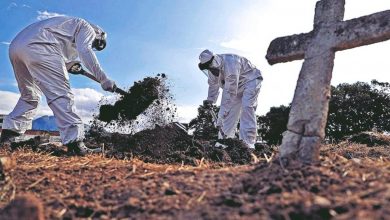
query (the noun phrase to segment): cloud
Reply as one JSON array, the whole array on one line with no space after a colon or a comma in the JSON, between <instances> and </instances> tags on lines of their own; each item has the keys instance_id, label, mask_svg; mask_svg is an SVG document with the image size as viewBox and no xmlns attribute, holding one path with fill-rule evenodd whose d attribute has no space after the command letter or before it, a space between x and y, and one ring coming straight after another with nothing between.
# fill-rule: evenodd
<instances>
[{"instance_id":1,"label":"cloud","mask_svg":"<svg viewBox=\"0 0 390 220\"><path fill-rule=\"evenodd\" d=\"M118 97L117 95L110 95L106 96L102 93L90 88L76 88L72 89L75 99L75 104L76 112L82 119L84 123L89 123L93 118L94 114L97 114L99 110L99 104L103 99L105 103L112 103L116 101ZM8 114L12 111L16 104L20 96L19 93L12 92L8 91L0 91L0 114ZM197 116L197 105L179 105L177 108L178 117L178 121L185 123L187 123L191 120ZM46 115L53 115L51 110L47 104L43 96L41 100L40 104L37 110L36 118Z\"/></svg>"},{"instance_id":2,"label":"cloud","mask_svg":"<svg viewBox=\"0 0 390 220\"><path fill-rule=\"evenodd\" d=\"M43 20L53 17L62 16L66 16L63 14L61 14L53 12L49 12L45 10L46 11L37 11L38 14L37 19L38 20Z\"/></svg>"},{"instance_id":3,"label":"cloud","mask_svg":"<svg viewBox=\"0 0 390 220\"><path fill-rule=\"evenodd\" d=\"M17 7L21 8L19 7L24 8L30 8L32 7L26 4L18 5L17 3L13 2L11 2L8 6L6 10L11 10L13 8L19 8Z\"/></svg>"},{"instance_id":4,"label":"cloud","mask_svg":"<svg viewBox=\"0 0 390 220\"><path fill-rule=\"evenodd\" d=\"M73 92L75 97L75 105L77 114L81 117L85 124L92 120L94 114L98 113L98 107L99 101L103 98L103 94L93 89L89 88L79 88L77 89L72 89Z\"/></svg>"},{"instance_id":5,"label":"cloud","mask_svg":"<svg viewBox=\"0 0 390 220\"><path fill-rule=\"evenodd\" d=\"M0 114L6 114L10 113L16 104L20 96L19 94L13 92L5 91L0 91Z\"/></svg>"},{"instance_id":6,"label":"cloud","mask_svg":"<svg viewBox=\"0 0 390 220\"><path fill-rule=\"evenodd\" d=\"M0 43L4 45L10 45L10 42L5 41L1 41Z\"/></svg>"},{"instance_id":7,"label":"cloud","mask_svg":"<svg viewBox=\"0 0 390 220\"><path fill-rule=\"evenodd\" d=\"M178 106L177 107L178 121L184 123L188 123L197 116L198 112L197 111L197 105L180 105Z\"/></svg>"},{"instance_id":8,"label":"cloud","mask_svg":"<svg viewBox=\"0 0 390 220\"><path fill-rule=\"evenodd\" d=\"M19 6L14 2L12 2L8 5L7 10L9 10L13 8Z\"/></svg>"},{"instance_id":9,"label":"cloud","mask_svg":"<svg viewBox=\"0 0 390 220\"><path fill-rule=\"evenodd\" d=\"M84 123L88 123L92 119L94 114L98 113L98 107L99 103L103 97L103 94L93 89L87 88L77 88L72 90L75 96L75 104L76 112L82 119ZM11 112L15 106L20 96L18 93L7 91L0 91L0 114L7 114ZM52 111L47 104L43 96L40 103L39 108L38 106L36 117L47 115L53 115ZM116 99L117 96L113 95L108 96L104 96L104 98L111 102Z\"/></svg>"},{"instance_id":10,"label":"cloud","mask_svg":"<svg viewBox=\"0 0 390 220\"><path fill-rule=\"evenodd\" d=\"M288 105L292 100L297 80L302 64L303 60L274 65L270 66L266 61L265 56L270 42L277 37L308 32L312 30L315 5L316 1L308 0L296 1L274 0L256 1L247 8L242 9L228 22L231 29L224 39L220 39L219 44L221 53L236 53L246 57L261 70L264 78L258 101L258 114L264 114L269 111L271 106ZM344 82L351 83L358 81L363 81L368 82L374 79L386 82L390 81L390 74L388 74L390 67L387 55L390 49L390 41L357 48L336 53L335 64L333 71L332 85L337 85ZM347 1L345 8L345 21L354 18L385 10L390 8L390 1L375 1L369 4L362 0L357 0L353 1Z\"/></svg>"}]
</instances>

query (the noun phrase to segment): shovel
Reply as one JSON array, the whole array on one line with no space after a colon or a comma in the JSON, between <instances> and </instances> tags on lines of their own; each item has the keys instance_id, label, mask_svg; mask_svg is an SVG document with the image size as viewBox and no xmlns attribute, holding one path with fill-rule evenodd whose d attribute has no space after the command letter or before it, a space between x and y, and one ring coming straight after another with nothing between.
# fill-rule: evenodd
<instances>
[{"instance_id":1,"label":"shovel","mask_svg":"<svg viewBox=\"0 0 390 220\"><path fill-rule=\"evenodd\" d=\"M69 63L66 66L69 73L77 75L82 75L87 77L99 83L100 83L93 74L90 73L84 70L81 65L78 61L73 61ZM115 86L114 87L114 92L124 96L128 94L127 92Z\"/></svg>"}]
</instances>

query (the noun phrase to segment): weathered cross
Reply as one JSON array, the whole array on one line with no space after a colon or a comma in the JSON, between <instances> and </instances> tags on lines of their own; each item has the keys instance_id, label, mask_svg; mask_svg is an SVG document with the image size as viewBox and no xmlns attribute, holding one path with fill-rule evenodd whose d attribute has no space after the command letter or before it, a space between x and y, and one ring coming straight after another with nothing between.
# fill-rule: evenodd
<instances>
[{"instance_id":1,"label":"weathered cross","mask_svg":"<svg viewBox=\"0 0 390 220\"><path fill-rule=\"evenodd\" d=\"M305 163L310 163L318 160L320 144L325 135L325 129L327 118L330 95L330 84L334 62L335 52L352 48L384 41L390 39L390 10L377 13L345 21L343 21L345 0L321 0L316 3L314 22L314 28L311 32L283 37L277 38L272 41L268 49L266 58L271 65L282 62L286 62L300 59L304 59L303 65L299 76L290 112L287 128L280 149L280 157L285 163L292 159L297 159Z\"/></svg>"}]
</instances>

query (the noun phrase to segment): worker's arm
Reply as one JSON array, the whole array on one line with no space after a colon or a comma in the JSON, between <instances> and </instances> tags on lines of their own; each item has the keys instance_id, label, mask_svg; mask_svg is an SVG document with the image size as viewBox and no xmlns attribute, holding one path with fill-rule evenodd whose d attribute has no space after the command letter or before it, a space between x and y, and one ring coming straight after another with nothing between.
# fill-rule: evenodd
<instances>
[{"instance_id":1,"label":"worker's arm","mask_svg":"<svg viewBox=\"0 0 390 220\"><path fill-rule=\"evenodd\" d=\"M211 101L212 103L216 103L217 100L219 95L219 86L218 77L215 76L211 74L209 74L208 79L208 86L209 84L208 91L208 95L207 100Z\"/></svg>"},{"instance_id":2,"label":"worker's arm","mask_svg":"<svg viewBox=\"0 0 390 220\"><path fill-rule=\"evenodd\" d=\"M96 36L95 32L91 25L87 22L81 19L80 24L79 30L75 37L75 41L80 60L89 71L99 82L103 84L108 78L105 73L101 67L93 50L92 49L92 44Z\"/></svg>"}]
</instances>

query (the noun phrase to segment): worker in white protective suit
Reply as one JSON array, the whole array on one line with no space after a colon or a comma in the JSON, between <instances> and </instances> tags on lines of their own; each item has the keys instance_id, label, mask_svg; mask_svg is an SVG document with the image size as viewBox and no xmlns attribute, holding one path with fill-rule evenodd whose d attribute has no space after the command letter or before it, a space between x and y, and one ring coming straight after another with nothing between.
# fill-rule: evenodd
<instances>
[{"instance_id":1,"label":"worker in white protective suit","mask_svg":"<svg viewBox=\"0 0 390 220\"><path fill-rule=\"evenodd\" d=\"M74 102L74 95L70 88L67 64L79 60L101 84L104 90L113 92L116 87L114 81L110 80L101 67L93 50L99 51L105 48L106 44L106 33L99 27L79 18L64 16L50 18L34 23L27 27L18 34L11 43L9 47L9 55L21 95L14 109L9 115L5 117L2 128L1 142L12 140L13 137L18 136L31 128L33 118L36 112L40 99L41 93L45 94L47 102L53 113L56 119L56 123L59 129L62 142L70 150L82 155L100 151L100 149L87 148L83 142L84 136L84 126L80 117L75 113Z\"/></svg>"},{"instance_id":2,"label":"worker in white protective suit","mask_svg":"<svg viewBox=\"0 0 390 220\"><path fill-rule=\"evenodd\" d=\"M257 123L256 116L257 100L261 87L261 83L263 79L261 73L250 61L243 57L233 54L215 54L208 50L204 50L199 57L200 60L199 67L208 77L208 82L209 86L207 99L204 102L205 105L210 105L216 102L219 95L219 88L223 88L220 110L218 114L218 123L220 127L220 138L234 138L238 122L240 121L239 137L248 147L253 148L256 141L257 131Z\"/></svg>"}]
</instances>

